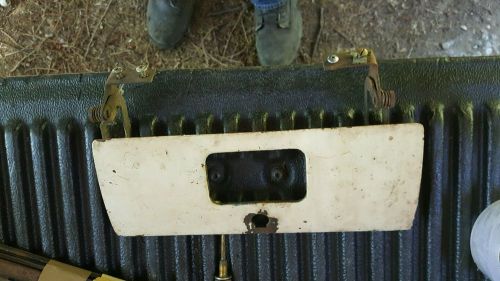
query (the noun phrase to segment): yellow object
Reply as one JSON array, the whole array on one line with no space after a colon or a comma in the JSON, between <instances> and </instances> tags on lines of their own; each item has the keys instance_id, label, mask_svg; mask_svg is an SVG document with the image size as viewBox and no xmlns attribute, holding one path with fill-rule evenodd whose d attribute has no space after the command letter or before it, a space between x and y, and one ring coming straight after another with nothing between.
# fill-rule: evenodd
<instances>
[{"instance_id":1,"label":"yellow object","mask_svg":"<svg viewBox=\"0 0 500 281\"><path fill-rule=\"evenodd\" d=\"M45 266L39 277L38 281L86 281L89 276L90 276L91 272L83 269L66 264L54 260L50 260Z\"/></svg>"},{"instance_id":2,"label":"yellow object","mask_svg":"<svg viewBox=\"0 0 500 281\"><path fill-rule=\"evenodd\" d=\"M125 281L122 279L117 278L107 275L104 274L99 277L93 280L96 281Z\"/></svg>"}]
</instances>

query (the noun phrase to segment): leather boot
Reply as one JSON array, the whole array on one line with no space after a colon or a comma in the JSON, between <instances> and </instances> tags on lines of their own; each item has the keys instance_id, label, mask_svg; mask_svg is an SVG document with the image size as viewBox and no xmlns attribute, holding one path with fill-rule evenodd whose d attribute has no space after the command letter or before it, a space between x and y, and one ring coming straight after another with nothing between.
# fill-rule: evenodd
<instances>
[{"instance_id":1,"label":"leather boot","mask_svg":"<svg viewBox=\"0 0 500 281\"><path fill-rule=\"evenodd\" d=\"M175 47L179 44L188 28L194 8L195 0L149 0L147 10L147 26L150 39L158 48L165 49L171 49Z\"/></svg>"},{"instance_id":2,"label":"leather boot","mask_svg":"<svg viewBox=\"0 0 500 281\"><path fill-rule=\"evenodd\" d=\"M256 34L256 47L259 60L262 65L287 65L292 63L297 56L298 51L302 34L302 18L298 6L297 0L287 0L285 4L278 8L268 11L263 11L255 8Z\"/></svg>"}]
</instances>

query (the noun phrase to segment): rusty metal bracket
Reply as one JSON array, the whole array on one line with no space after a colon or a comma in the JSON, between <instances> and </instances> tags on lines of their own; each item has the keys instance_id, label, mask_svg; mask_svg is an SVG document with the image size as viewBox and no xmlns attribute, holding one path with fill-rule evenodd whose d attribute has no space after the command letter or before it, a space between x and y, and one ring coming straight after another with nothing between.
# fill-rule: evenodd
<instances>
[{"instance_id":1,"label":"rusty metal bracket","mask_svg":"<svg viewBox=\"0 0 500 281\"><path fill-rule=\"evenodd\" d=\"M365 108L368 112L368 97L370 97L374 109L388 109L395 106L396 99L395 92L391 90L382 90L376 57L373 51L369 49L362 48L353 51L329 55L324 63L324 69L331 71L347 68L358 67L364 67L368 66L368 74L365 80L364 88Z\"/></svg>"},{"instance_id":2,"label":"rusty metal bracket","mask_svg":"<svg viewBox=\"0 0 500 281\"><path fill-rule=\"evenodd\" d=\"M110 126L115 125L120 114L125 137L131 137L131 125L125 98L123 96L124 91L122 87L126 84L136 84L151 83L155 75L155 70L149 68L147 64L144 64L137 67L135 70L121 67L115 67L107 78L104 89L104 96L102 104L93 107L89 109L89 117L90 121L100 124L101 135L103 139L107 139L111 138Z\"/></svg>"}]
</instances>

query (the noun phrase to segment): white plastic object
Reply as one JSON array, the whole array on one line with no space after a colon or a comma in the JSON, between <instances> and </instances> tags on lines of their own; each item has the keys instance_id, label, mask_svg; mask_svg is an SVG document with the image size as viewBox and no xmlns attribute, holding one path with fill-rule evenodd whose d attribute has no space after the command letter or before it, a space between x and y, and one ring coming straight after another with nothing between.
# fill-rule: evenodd
<instances>
[{"instance_id":1,"label":"white plastic object","mask_svg":"<svg viewBox=\"0 0 500 281\"><path fill-rule=\"evenodd\" d=\"M500 199L487 207L479 216L474 224L471 235L470 246L472 256L476 264L483 274L493 281L500 281Z\"/></svg>"},{"instance_id":2,"label":"white plastic object","mask_svg":"<svg viewBox=\"0 0 500 281\"><path fill-rule=\"evenodd\" d=\"M8 7L10 4L10 0L0 0L0 6L4 7Z\"/></svg>"}]
</instances>

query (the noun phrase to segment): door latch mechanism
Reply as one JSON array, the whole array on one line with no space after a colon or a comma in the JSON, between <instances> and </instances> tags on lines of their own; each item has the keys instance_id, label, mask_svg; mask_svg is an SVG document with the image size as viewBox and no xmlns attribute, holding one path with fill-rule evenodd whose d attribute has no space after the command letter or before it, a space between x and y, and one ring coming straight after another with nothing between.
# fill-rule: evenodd
<instances>
[{"instance_id":1,"label":"door latch mechanism","mask_svg":"<svg viewBox=\"0 0 500 281\"><path fill-rule=\"evenodd\" d=\"M375 110L387 110L395 106L396 100L396 96L394 90L383 90L381 84L379 74L377 59L373 51L365 48L361 48L353 51L329 55L324 63L324 69L332 71L347 68L368 66L368 72L364 86L365 118L368 118L369 105L367 101L371 100L371 104Z\"/></svg>"},{"instance_id":2,"label":"door latch mechanism","mask_svg":"<svg viewBox=\"0 0 500 281\"><path fill-rule=\"evenodd\" d=\"M102 103L89 109L89 118L92 122L100 124L101 135L103 139L111 139L111 127L121 121L123 128L124 137L131 137L131 124L128 112L126 101L123 96L124 92L123 88L125 84L138 84L151 83L155 75L155 70L148 67L148 64L142 64L135 69L124 68L120 66L115 67L111 72L106 81L104 89L104 95Z\"/></svg>"}]
</instances>

